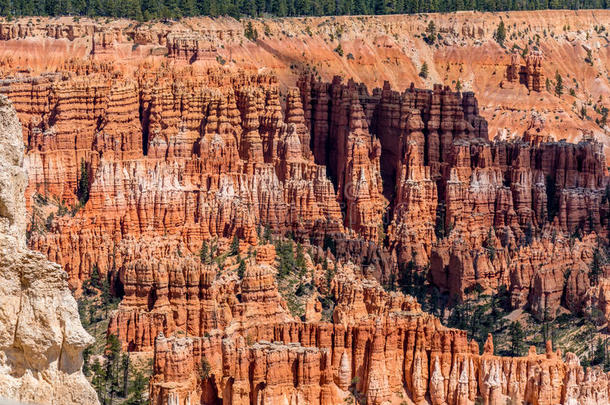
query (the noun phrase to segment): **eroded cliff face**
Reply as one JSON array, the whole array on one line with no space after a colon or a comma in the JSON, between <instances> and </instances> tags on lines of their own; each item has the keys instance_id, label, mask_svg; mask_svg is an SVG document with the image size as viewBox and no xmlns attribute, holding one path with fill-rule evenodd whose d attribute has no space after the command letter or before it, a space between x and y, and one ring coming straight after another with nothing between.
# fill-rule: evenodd
<instances>
[{"instance_id":1,"label":"eroded cliff face","mask_svg":"<svg viewBox=\"0 0 610 405\"><path fill-rule=\"evenodd\" d=\"M465 293L478 285L492 292L504 284L511 291L513 308L529 307L536 317L555 316L561 304L578 314L585 308L598 308L608 317L605 295L606 266L593 280L588 270L596 248L607 237L609 205L604 147L592 138L577 143L550 142L543 119L533 119L523 136L489 139L487 121L480 115L477 97L471 92L455 92L439 85L427 90L410 87L399 93L388 84L371 91L364 85L337 77L329 84L306 74L284 92L275 74L240 71L236 73L181 64L169 67L146 62L130 67L94 61L65 61L56 74L39 76L22 73L4 81L2 91L15 101L24 128L30 181L26 196L33 213L30 245L67 269L74 290L88 278L94 265L110 277L115 293L120 295L128 283L150 284L167 264L149 265L179 251L198 252L203 242L218 238L222 248L235 236L249 244L256 243L264 226L281 233L289 232L320 247L332 239L337 257L372 266L380 281L397 280L409 261L429 269L429 280L454 303L464 299ZM87 199L79 195L79 182L86 177ZM151 347L155 334L149 336L144 347Z\"/></svg>"},{"instance_id":2,"label":"eroded cliff face","mask_svg":"<svg viewBox=\"0 0 610 405\"><path fill-rule=\"evenodd\" d=\"M68 288L67 274L56 264L50 262L40 253L29 250L25 245L27 221L24 194L27 182L27 177L23 167L23 147L21 129L14 107L3 95L0 99L0 356L0 397L41 404L98 404L97 395L82 373L82 350L93 342L93 338L81 327L76 302Z\"/></svg>"},{"instance_id":3,"label":"eroded cliff face","mask_svg":"<svg viewBox=\"0 0 610 405\"><path fill-rule=\"evenodd\" d=\"M463 332L443 327L437 319L422 312L414 298L384 291L379 282L392 288L409 266L428 270L427 279L451 304L461 302L475 287L491 293L506 285L513 309L526 309L539 319L552 319L561 308L589 317L593 308L610 320L610 267L601 263L595 275L590 271L597 249L607 245L610 208L606 159L600 136L574 136L575 121L589 131L594 123L565 114L574 96L555 97L542 86L547 61L562 55L561 72L577 72L576 82L586 83L592 72L574 69L581 45L605 38L589 12L566 14L563 31L549 12L528 25L520 20L527 14L511 13L510 35L525 44L527 35L549 36L542 50L523 59L505 54L492 37L499 15L403 16L253 21L262 39L249 42L239 21L196 19L170 24L135 25L123 20L104 26L91 21L75 24L66 20L0 24L0 92L12 99L22 124L29 181L24 200L31 213L29 246L63 267L76 294L96 266L123 302L110 318L108 332L118 336L124 350L155 353L155 374L150 391L155 403L208 403L221 399L238 403L339 403L352 397L372 403L397 402L465 404L480 398L494 404L507 399L538 404L607 403L607 376L597 370L583 371L575 357L552 352L515 359L494 357L491 339L482 354ZM309 259L307 281L336 302L329 322L322 322L322 300L310 296L301 322L278 291L278 260L274 247L263 243L266 234L291 235L337 267L332 278ZM24 244L24 203L5 198L0 206L3 231ZM240 251L221 264L198 256L204 242L224 254L236 236ZM443 39L432 48L419 37L433 18ZM431 63L431 79L421 80L416 70L425 59ZM25 183L7 181L0 193L14 195ZM576 95L586 98L608 95L583 85ZM204 357L211 367L206 379L197 374ZM602 66L606 54L595 47L595 63ZM568 127L572 143L559 140ZM344 47L345 57L333 50L338 42ZM458 77L466 91L453 91ZM338 71L363 81L334 76ZM6 149L21 147L14 138Z\"/></svg>"},{"instance_id":4,"label":"eroded cliff face","mask_svg":"<svg viewBox=\"0 0 610 405\"><path fill-rule=\"evenodd\" d=\"M438 319L424 312L414 298L397 293L388 293L371 277L362 277L358 268L352 265L339 266L331 284L331 293L337 301L332 322L278 322L272 317L263 317L248 325L238 321L224 330L214 329L204 336L194 337L158 335L154 348L154 375L151 388L152 404L225 403L244 404L308 403L315 404L363 403L372 404L408 403L421 404L502 404L506 403L559 404L606 404L609 397L609 376L598 368L583 369L575 355L567 353L564 360L560 351L554 352L549 341L543 354L537 354L534 346L525 357L502 357L494 355L493 339L490 335L481 352L477 342L467 340L466 332L442 326ZM313 270L314 274L323 270L319 267ZM250 283L245 276L243 283Z\"/></svg>"},{"instance_id":5,"label":"eroded cliff face","mask_svg":"<svg viewBox=\"0 0 610 405\"><path fill-rule=\"evenodd\" d=\"M576 141L591 133L608 146L603 127L579 114L583 104L590 118L600 118L600 105L607 104L610 86L607 76L608 54L605 50L610 14L608 10L548 11L495 13L469 12L409 15L313 17L258 20L221 18L189 18L178 22L141 24L126 20L104 22L83 18L75 22L71 17L24 19L2 22L0 36L4 44L0 54L35 70L45 71L49 64L48 55L127 61L167 56L171 61L201 65L251 69L265 67L276 71L282 83L294 85L301 70L311 68L326 82L338 74L352 77L370 87L380 87L386 79L393 87L402 89L411 82L423 89L439 82L455 88L459 82L462 89L476 92L481 104L481 113L490 122L490 134L519 134L527 128L530 113L533 109L548 119L548 131L555 138ZM493 37L501 19L505 24L507 36L503 48ZM563 77L564 93L560 98L554 94L556 72ZM432 45L427 42L429 22L434 22L436 37ZM253 42L244 33L249 22L259 35ZM417 75L425 61L429 70L427 79ZM514 72L507 77L506 70L512 66ZM540 60L531 57L539 52Z\"/></svg>"}]
</instances>

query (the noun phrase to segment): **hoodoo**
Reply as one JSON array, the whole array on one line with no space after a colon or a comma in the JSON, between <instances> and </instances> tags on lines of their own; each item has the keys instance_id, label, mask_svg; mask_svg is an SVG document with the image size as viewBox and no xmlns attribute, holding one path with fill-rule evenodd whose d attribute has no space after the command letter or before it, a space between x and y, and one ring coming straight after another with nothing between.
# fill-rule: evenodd
<instances>
[{"instance_id":1,"label":"hoodoo","mask_svg":"<svg viewBox=\"0 0 610 405\"><path fill-rule=\"evenodd\" d=\"M304 3L283 1L229 6L223 2L133 2L109 11L104 0L85 13L133 13L138 20L77 17L5 18L0 23L0 397L44 404L164 405L229 404L408 404L461 405L484 404L589 405L610 403L610 367L610 189L607 121L609 96L608 10L517 12L273 18L259 17L269 6L296 15ZM303 13L355 12L372 1L322 3ZM169 18L179 12L191 16L200 4L209 13L255 14L256 18L207 17ZM372 6L385 14L413 2ZM68 2L72 14L84 13L78 2ZM11 11L21 10L24 1L11 4Z\"/></svg>"}]
</instances>

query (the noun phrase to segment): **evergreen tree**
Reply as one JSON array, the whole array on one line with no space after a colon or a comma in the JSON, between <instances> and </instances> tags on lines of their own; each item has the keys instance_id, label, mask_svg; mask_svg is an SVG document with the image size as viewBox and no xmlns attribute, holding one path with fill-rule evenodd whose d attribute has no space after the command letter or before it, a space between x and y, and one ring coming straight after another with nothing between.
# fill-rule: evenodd
<instances>
[{"instance_id":1,"label":"evergreen tree","mask_svg":"<svg viewBox=\"0 0 610 405\"><path fill-rule=\"evenodd\" d=\"M609 109L604 106L601 109L601 117L599 121L599 124L602 128L606 126L607 125L607 121L609 110Z\"/></svg>"},{"instance_id":2,"label":"evergreen tree","mask_svg":"<svg viewBox=\"0 0 610 405\"><path fill-rule=\"evenodd\" d=\"M278 272L278 277L283 278L292 273L296 266L295 259L292 242L288 240L284 241L278 240L276 243L276 250L279 261Z\"/></svg>"},{"instance_id":3,"label":"evergreen tree","mask_svg":"<svg viewBox=\"0 0 610 405\"><path fill-rule=\"evenodd\" d=\"M523 353L525 334L519 322L515 321L511 323L509 332L510 338L510 352L511 356L521 356Z\"/></svg>"},{"instance_id":4,"label":"evergreen tree","mask_svg":"<svg viewBox=\"0 0 610 405\"><path fill-rule=\"evenodd\" d=\"M121 392L122 385L121 380L121 366L120 355L121 345L116 335L110 334L107 339L105 374L105 385L107 392L109 403L112 404L114 400Z\"/></svg>"},{"instance_id":5,"label":"evergreen tree","mask_svg":"<svg viewBox=\"0 0 610 405\"><path fill-rule=\"evenodd\" d=\"M240 257L239 262L238 268L237 270L237 274L239 278L239 279L243 279L246 269L246 264L244 259Z\"/></svg>"},{"instance_id":6,"label":"evergreen tree","mask_svg":"<svg viewBox=\"0 0 610 405\"><path fill-rule=\"evenodd\" d=\"M101 404L105 404L107 396L106 383L106 371L104 367L100 363L99 359L95 359L93 364L91 370L93 374L92 380L92 384L98 395Z\"/></svg>"},{"instance_id":7,"label":"evergreen tree","mask_svg":"<svg viewBox=\"0 0 610 405\"><path fill-rule=\"evenodd\" d=\"M137 371L136 370L134 378L130 384L128 400L124 403L127 405L144 405L149 402L144 398L147 396L148 388L148 381L141 372Z\"/></svg>"},{"instance_id":8,"label":"evergreen tree","mask_svg":"<svg viewBox=\"0 0 610 405\"><path fill-rule=\"evenodd\" d=\"M230 246L229 255L232 256L237 255L239 252L239 239L237 235L234 235L232 242Z\"/></svg>"},{"instance_id":9,"label":"evergreen tree","mask_svg":"<svg viewBox=\"0 0 610 405\"><path fill-rule=\"evenodd\" d=\"M252 22L250 21L249 20L244 31L244 33L245 37L254 42L258 39L258 31L253 26Z\"/></svg>"},{"instance_id":10,"label":"evergreen tree","mask_svg":"<svg viewBox=\"0 0 610 405\"><path fill-rule=\"evenodd\" d=\"M590 361L591 366L599 365L603 365L605 361L605 342L600 338L598 338L596 347L592 355L591 362Z\"/></svg>"},{"instance_id":11,"label":"evergreen tree","mask_svg":"<svg viewBox=\"0 0 610 405\"><path fill-rule=\"evenodd\" d=\"M517 1L510 2L500 1L496 2L467 0L456 0L452 2L404 0L325 0L317 2L310 0L246 0L233 1L209 0L59 0L52 1L38 0L0 0L0 14L10 20L13 15L62 15L66 14L134 18L138 20L166 19L197 15L206 15L210 16L227 15L238 19L242 15L256 17L264 13L280 16L374 14L439 12L448 12L460 10L498 11L553 8L607 8L607 4L599 1L589 1L577 3L558 0L529 2ZM502 20L495 33L496 40L503 46L506 35L506 28ZM427 30L421 36L432 45L438 38L437 30ZM588 55L587 63L592 63L592 57ZM570 30L567 25L564 30Z\"/></svg>"},{"instance_id":12,"label":"evergreen tree","mask_svg":"<svg viewBox=\"0 0 610 405\"><path fill-rule=\"evenodd\" d=\"M210 264L211 262L210 258L210 254L208 245L205 240L204 242L203 240L202 245L202 246L199 253L200 259L203 264Z\"/></svg>"},{"instance_id":13,"label":"evergreen tree","mask_svg":"<svg viewBox=\"0 0 610 405\"><path fill-rule=\"evenodd\" d=\"M428 66L426 62L424 62L420 69L419 76L425 79L429 78L428 77Z\"/></svg>"},{"instance_id":14,"label":"evergreen tree","mask_svg":"<svg viewBox=\"0 0 610 405\"><path fill-rule=\"evenodd\" d=\"M87 165L83 159L81 162L80 175L78 180L77 189L77 196L81 205L85 205L89 198L90 187L89 180L89 175Z\"/></svg>"},{"instance_id":15,"label":"evergreen tree","mask_svg":"<svg viewBox=\"0 0 610 405\"><path fill-rule=\"evenodd\" d=\"M437 36L436 27L434 21L430 20L430 21L426 29L426 31L424 39L427 43L431 45L435 43Z\"/></svg>"},{"instance_id":16,"label":"evergreen tree","mask_svg":"<svg viewBox=\"0 0 610 405\"><path fill-rule=\"evenodd\" d=\"M457 92L460 92L462 89L462 84L460 80L461 79L458 79L455 86Z\"/></svg>"},{"instance_id":17,"label":"evergreen tree","mask_svg":"<svg viewBox=\"0 0 610 405\"><path fill-rule=\"evenodd\" d=\"M504 46L504 42L506 38L506 29L503 20L501 20L495 33L494 37L497 42L503 47Z\"/></svg>"},{"instance_id":18,"label":"evergreen tree","mask_svg":"<svg viewBox=\"0 0 610 405\"><path fill-rule=\"evenodd\" d=\"M564 89L563 85L563 81L562 77L557 70L555 80L556 78L555 90L555 94L560 98L563 93Z\"/></svg>"},{"instance_id":19,"label":"evergreen tree","mask_svg":"<svg viewBox=\"0 0 610 405\"><path fill-rule=\"evenodd\" d=\"M122 382L122 391L121 396L125 398L128 394L129 378L129 369L130 359L128 354L123 354L121 358L121 368L123 381Z\"/></svg>"}]
</instances>

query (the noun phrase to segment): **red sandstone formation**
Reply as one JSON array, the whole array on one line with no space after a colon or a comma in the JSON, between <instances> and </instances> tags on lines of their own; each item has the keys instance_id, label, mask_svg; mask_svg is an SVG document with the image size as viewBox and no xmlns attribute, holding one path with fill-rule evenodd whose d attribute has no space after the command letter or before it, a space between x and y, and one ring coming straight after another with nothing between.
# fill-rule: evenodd
<instances>
[{"instance_id":1,"label":"red sandstone formation","mask_svg":"<svg viewBox=\"0 0 610 405\"><path fill-rule=\"evenodd\" d=\"M505 107L510 120L523 105L509 100L524 87L498 89L499 77L485 71L503 57L496 43L484 43L492 34L491 25L465 13L437 24L445 39L435 50L409 36L426 28L423 18L387 17L388 25L370 27L374 41L346 27L341 42L353 59L341 60L313 45L299 18L282 28L268 20L257 43L245 39L240 23L223 19L214 22L148 26L117 22L106 28L96 23L69 24L65 20L0 24L0 52L1 92L12 100L22 123L29 177L28 206L32 213L30 245L64 267L75 290L88 278L94 265L110 278L114 292L124 298L110 322L109 332L118 336L126 351L155 351L155 374L151 392L155 403L210 403L220 399L236 403L290 402L339 403L353 395L374 405L408 398L413 403L469 404L480 398L491 405L509 400L537 404L608 402L608 377L596 369L584 371L571 354L564 361L549 348L546 354L514 359L494 357L491 339L482 354L462 332L442 327L438 320L421 312L415 299L384 291L377 281L394 281L408 262L429 270L429 281L456 303L478 284L490 293L504 284L510 292L512 308L526 308L539 319L554 317L562 306L577 314L596 307L605 321L610 319L610 267L605 264L594 278L589 270L597 246L606 244L609 227L608 178L603 146L587 135L579 143L555 142L548 111L534 114L524 126L509 122L519 135L489 139L488 132L506 118L489 113L489 105ZM330 281L314 273L315 288L334 297L333 323L322 322L321 302L314 293L306 302L305 323L295 320L277 291L274 248L256 245L265 226L276 234L291 232L297 240L333 251L337 275ZM370 83L421 82L405 49L415 49L417 59L433 53L432 78L449 84L462 63L491 59L467 88L481 90L482 108L473 91L456 92L445 86L393 90L389 83L372 90L354 80L321 81L319 60L329 61L321 77L347 71ZM545 69L558 50L545 48L545 62L533 51L521 66L516 56L507 69L507 82L519 82L534 93L542 91ZM251 245L243 278L237 276L235 256L223 265L204 263L196 256L204 241L216 241L223 252L234 235L241 240L243 256ZM41 61L17 48L22 44L63 47L55 59ZM210 378L201 380L196 373L204 356L212 367ZM321 36L335 31L335 23L322 20L315 30ZM89 182L87 202L77 191L84 172ZM523 95L525 105L547 103L540 96ZM292 71L306 70L303 60L312 60L309 72L295 80ZM489 94L488 87L502 92L502 101ZM536 22L531 29L539 32L549 25ZM556 99L552 107L569 105ZM357 29L363 21L350 20Z\"/></svg>"},{"instance_id":2,"label":"red sandstone formation","mask_svg":"<svg viewBox=\"0 0 610 405\"><path fill-rule=\"evenodd\" d=\"M275 76L263 74L226 75L193 67L167 69L144 65L128 75L102 63L70 63L65 64L64 73L39 77L19 76L3 81L2 91L12 97L24 126L30 181L28 196L47 194L74 206L78 180L84 167L91 180L89 201L75 215L56 218L47 232L33 233L30 244L66 268L76 288L96 263L102 272L113 271L113 253L124 238L172 235L182 240L187 251L196 253L204 239L239 237L253 243L260 225L321 240L328 236L349 241L358 238L378 245L386 234L391 256L376 262L377 275L385 279L401 265L414 259L417 264L430 266L430 281L457 301L476 284L492 290L505 284L512 293L514 307L529 305L537 316L559 307L568 269L585 271L592 257L590 245L577 243L581 250L566 249L569 236L576 233L606 235L608 200L604 197L607 180L602 146L592 140L577 144L540 142L545 130L541 125L522 139L488 141L486 121L479 115L477 101L472 93L457 93L436 85L432 91L410 88L399 94L387 85L370 93L365 86L336 78L330 85L304 75L298 82L300 92L290 87L283 110ZM568 289L566 300L581 308L583 297L569 295L578 289ZM356 261L364 257L361 244L358 250L339 244L339 250L356 252ZM35 94L36 103L29 103L27 94Z\"/></svg>"},{"instance_id":3,"label":"red sandstone formation","mask_svg":"<svg viewBox=\"0 0 610 405\"><path fill-rule=\"evenodd\" d=\"M353 303L364 297L363 318L333 323L259 323L237 333L213 331L206 337L158 337L155 342L154 376L151 391L153 404L226 401L232 403L278 403L300 401L316 404L332 404L357 399L372 404L383 404L401 401L418 404L471 404L479 400L489 404L526 402L540 404L571 403L604 403L608 402L609 376L595 368L584 371L573 354L568 353L564 362L559 351L554 353L549 342L545 353L538 355L532 346L527 357L507 358L495 356L492 338L488 338L482 355L476 342L469 342L464 332L443 327L438 320L424 313L413 299L396 294L389 296L378 286L370 285L357 293L346 286L344 278L335 294L356 299ZM201 377L200 370L204 362L210 366L207 376ZM361 282L352 279L353 286L362 286Z\"/></svg>"},{"instance_id":4,"label":"red sandstone formation","mask_svg":"<svg viewBox=\"0 0 610 405\"><path fill-rule=\"evenodd\" d=\"M174 59L188 61L189 63L209 59L214 60L217 55L217 50L213 45L197 35L179 34L170 34L166 36L167 48L167 56Z\"/></svg>"},{"instance_id":5,"label":"red sandstone formation","mask_svg":"<svg viewBox=\"0 0 610 405\"><path fill-rule=\"evenodd\" d=\"M512 53L510 63L506 69L506 80L511 83L516 83L517 81L528 89L537 92L543 91L545 87L545 80L542 67L543 57L540 51L533 51L524 57L525 64L519 65L519 55Z\"/></svg>"},{"instance_id":6,"label":"red sandstone formation","mask_svg":"<svg viewBox=\"0 0 610 405\"><path fill-rule=\"evenodd\" d=\"M203 265L198 257L179 257L179 259L157 259L157 257L168 257L176 251L186 251L185 247L178 243L169 244L163 240L137 247L126 243L119 255L125 260L120 264L119 277L124 290L124 296L117 313L112 316L108 331L119 338L125 350L134 351L152 351L155 339L160 334L168 336L173 335L203 336L213 330L242 330L260 322L260 318L264 317L266 321L279 323L294 321L275 286L275 249L271 245L257 247L256 256L246 260L246 269L241 279L233 275L219 275L218 263Z\"/></svg>"}]
</instances>

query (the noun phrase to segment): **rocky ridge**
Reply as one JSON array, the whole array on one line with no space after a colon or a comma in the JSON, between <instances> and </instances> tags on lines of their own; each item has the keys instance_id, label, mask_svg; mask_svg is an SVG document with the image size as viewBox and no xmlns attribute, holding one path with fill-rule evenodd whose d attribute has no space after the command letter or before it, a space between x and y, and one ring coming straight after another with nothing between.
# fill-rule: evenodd
<instances>
[{"instance_id":1,"label":"rocky ridge","mask_svg":"<svg viewBox=\"0 0 610 405\"><path fill-rule=\"evenodd\" d=\"M23 166L23 148L20 125L14 108L8 99L2 95L0 99L0 301L0 371L0 397L44 404L98 404L97 395L86 379L81 370L83 363L82 350L94 341L81 326L76 302L68 288L66 273L56 264L50 262L40 253L29 250L26 246L26 231L27 221L24 195L27 179Z\"/></svg>"}]
</instances>

